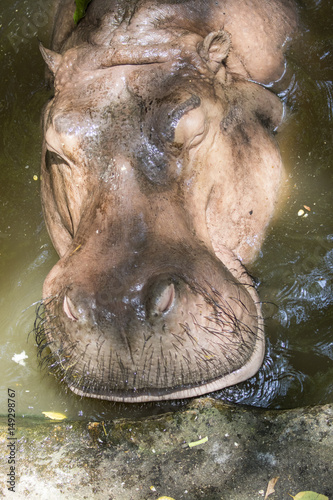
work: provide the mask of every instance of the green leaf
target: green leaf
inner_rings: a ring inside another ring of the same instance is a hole
[[[327,496],[313,492],[314,491],[303,491],[305,492],[300,492],[295,496],[289,495],[295,500],[329,500]]]
[[[84,17],[87,7],[91,0],[75,0],[76,4],[76,9],[73,17],[76,24],[78,23],[80,19]]]

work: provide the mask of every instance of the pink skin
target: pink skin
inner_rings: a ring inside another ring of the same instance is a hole
[[[266,84],[280,77],[283,70],[282,45],[296,23],[289,2],[266,3],[262,0],[212,2],[211,11],[200,12],[200,2],[170,6],[142,3],[130,20],[111,30],[113,1],[107,9],[102,1],[94,0],[76,30],[64,22],[54,33],[53,45],[61,54],[41,48],[43,55],[54,76],[55,96],[45,110],[42,174],[42,199],[47,227],[60,259],[46,278],[43,291],[48,321],[45,336],[57,364],[57,371],[75,393],[96,398],[133,402],[192,397],[238,383],[254,375],[261,365],[264,353],[263,323],[258,296],[243,266],[255,258],[278,200],[283,168],[272,133],[281,120],[282,108],[278,98],[253,80]],[[65,19],[72,4],[63,2],[57,17]],[[103,15],[97,30],[93,20]]]

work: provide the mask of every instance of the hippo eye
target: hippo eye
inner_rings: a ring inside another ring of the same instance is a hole
[[[183,116],[177,125],[175,131],[175,135],[174,139],[175,143],[182,144],[188,149],[192,148],[200,144],[205,137],[208,130],[208,126],[206,116],[202,108],[198,108],[190,111]]]
[[[71,205],[70,194],[68,194],[70,183],[71,185],[71,179],[70,168],[68,164],[61,156],[54,152],[48,150],[46,154],[45,163],[49,176],[50,188],[53,194],[55,205],[62,221],[63,225],[72,238],[74,233],[74,226],[71,211]]]
[[[49,152],[50,154],[51,159],[52,157],[52,162],[59,165],[65,163],[66,163],[62,157],[57,153],[53,151],[50,150]]]
[[[57,152],[47,141],[46,143],[46,147],[47,151],[46,151],[48,163],[53,163],[59,165],[63,164],[67,164],[66,160],[59,154]]]
[[[177,158],[181,153],[183,145],[184,139],[175,138],[176,131],[186,115],[200,107],[201,101],[199,97],[195,95],[191,95],[189,99],[184,100],[184,96],[169,95],[161,101],[155,102],[153,107],[150,102],[143,109],[145,118],[142,125],[141,132],[140,144],[136,152],[135,158],[139,169],[143,172],[148,179],[155,184],[165,184],[179,174],[179,164],[175,167],[175,162],[170,162],[170,158]],[[203,134],[203,130],[197,130],[196,135]]]
[[[179,123],[182,122],[187,115],[200,107],[201,101],[199,97],[193,94],[190,98],[185,101],[181,99],[176,103],[168,96],[160,106],[158,115],[153,118],[151,126],[151,130],[155,131],[164,143],[173,144],[182,144],[183,141],[175,140],[175,132],[179,127]]]

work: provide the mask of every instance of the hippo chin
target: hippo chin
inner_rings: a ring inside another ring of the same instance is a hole
[[[284,70],[283,45],[297,23],[292,3],[287,0],[204,0],[127,0],[92,0],[85,16],[76,27],[72,23],[73,1],[63,1],[58,8],[51,51],[41,46],[42,54],[53,75],[55,94],[44,111],[44,137],[42,171],[42,202],[47,228],[60,259],[46,278],[43,291],[43,318],[38,327],[37,341],[50,367],[76,394],[108,400],[134,402],[192,397],[233,385],[255,375],[264,357],[264,331],[259,299],[244,266],[256,257],[278,198],[283,169],[273,134],[281,119],[283,109],[278,98],[263,86],[281,77]]]

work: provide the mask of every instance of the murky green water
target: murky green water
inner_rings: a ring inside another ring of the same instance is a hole
[[[222,391],[216,396],[227,400],[260,406],[282,408],[333,401],[333,290],[332,143],[333,103],[331,26],[333,17],[330,0],[304,0],[300,2],[303,29],[289,53],[290,83],[287,91],[280,95],[287,107],[287,118],[279,134],[279,140],[288,175],[288,200],[269,232],[260,256],[250,270],[257,279],[266,317],[267,353],[264,365],[256,377],[236,387]],[[35,313],[34,303],[40,299],[43,280],[57,259],[46,232],[41,213],[39,193],[39,173],[41,138],[39,121],[42,107],[48,98],[43,76],[44,66],[38,50],[37,37],[47,45],[51,15],[44,2],[39,3],[31,0],[2,0],[2,12],[0,16],[0,56],[1,68],[0,91],[0,127],[1,131],[0,174],[0,346],[1,370],[0,413],[6,413],[7,387],[16,389],[17,413],[39,415],[43,411],[63,412],[72,417],[109,418],[119,415],[154,413],[170,408],[174,404],[122,405],[80,398],[64,390],[57,382],[38,368],[33,336],[27,337],[33,326]],[[21,365],[14,354],[21,354]],[[297,216],[301,208],[306,216]],[[175,408],[183,403],[174,403]]]

